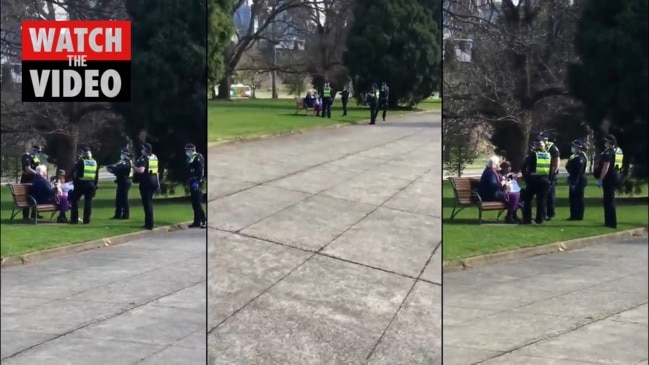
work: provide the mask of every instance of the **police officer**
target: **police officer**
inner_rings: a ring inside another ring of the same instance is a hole
[[[389,105],[389,88],[386,82],[382,82],[381,87],[379,93],[379,102],[377,112],[378,115],[378,110],[382,110],[382,120],[385,121],[386,117],[387,110]]]
[[[344,87],[341,93],[341,100],[343,111],[342,117],[343,116],[347,116],[347,108],[349,96],[349,91],[348,86],[344,86]]]
[[[550,183],[550,189],[548,193],[547,204],[547,213],[546,220],[550,220],[555,217],[556,195],[556,190],[557,176],[559,171],[560,157],[560,152],[557,146],[553,142],[549,141],[549,134],[541,132],[538,137],[544,141],[545,145],[546,151],[550,153],[551,157],[551,164],[552,164],[549,177]]]
[[[40,159],[42,152],[42,148],[38,145],[34,145],[33,148],[32,153],[26,153],[21,156],[21,174],[20,183],[25,184],[32,183],[33,180],[36,173],[35,170],[37,166],[41,163]],[[29,219],[29,208],[24,208],[22,213],[24,221]],[[39,214],[38,218],[42,218]]]
[[[72,173],[74,189],[69,194],[69,199],[71,203],[71,217],[70,224],[79,224],[79,210],[78,203],[82,196],[84,199],[83,224],[89,224],[92,211],[92,201],[96,192],[98,181],[98,166],[96,161],[92,158],[92,154],[89,148],[85,146],[81,148],[81,153],[77,162],[73,168]]]
[[[379,91],[376,84],[372,84],[370,90],[367,94],[366,99],[369,105],[370,109],[370,125],[374,125],[376,120],[377,113],[377,104],[379,96]]]
[[[550,188],[550,176],[552,164],[550,153],[546,151],[545,145],[543,139],[537,138],[534,142],[534,150],[529,152],[524,162],[522,171],[526,184],[526,189],[523,198],[524,202],[523,211],[523,219],[522,224],[531,224],[532,204],[533,197],[536,196],[536,201],[537,205],[535,222],[539,224],[543,223],[546,213],[546,205],[548,192]]]
[[[325,117],[326,114],[327,118],[331,118],[331,108],[333,100],[333,92],[329,82],[325,82],[323,87],[322,96],[322,118],[326,118]]]
[[[616,229],[617,225],[615,199],[615,189],[621,186],[622,182],[622,171],[624,155],[622,150],[617,145],[617,141],[614,135],[608,134],[604,138],[605,145],[605,149],[601,155],[597,166],[594,171],[594,174],[597,179],[597,186],[603,189],[603,198],[605,226]]]
[[[196,152],[196,147],[192,143],[185,145],[185,151],[187,158],[186,165],[188,180],[187,184],[190,191],[191,201],[194,214],[193,223],[188,227],[193,228],[199,227],[202,228],[206,228],[207,226],[205,213],[202,204],[202,194],[203,179],[205,168],[205,163],[204,158],[201,154]]]
[[[151,144],[147,143],[144,143],[141,150],[141,156],[135,163],[133,168],[134,176],[134,181],[139,182],[139,188],[145,216],[145,221],[144,228],[151,230],[153,229],[153,194],[160,188],[158,159],[156,155],[153,153]]]
[[[587,184],[586,174],[587,160],[584,150],[584,144],[579,140],[574,140],[571,144],[571,150],[572,154],[569,159],[565,167],[568,173],[570,214],[569,221],[579,221],[583,220],[585,207],[584,198],[584,191]]]
[[[115,202],[115,215],[110,219],[122,219],[126,220],[129,219],[130,213],[128,199],[129,191],[132,185],[131,180],[133,174],[132,163],[131,161],[132,155],[127,148],[123,148],[120,152],[120,161],[107,167],[107,171],[115,175],[117,186]]]

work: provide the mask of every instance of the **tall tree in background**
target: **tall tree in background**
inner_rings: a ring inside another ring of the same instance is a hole
[[[207,36],[206,26],[200,26],[207,23],[206,0],[195,1],[171,0],[126,0],[126,6],[132,22],[132,98],[130,103],[117,103],[113,106],[126,120],[125,127],[128,134],[137,142],[136,147],[145,142],[151,143],[155,154],[159,157],[162,167],[167,168],[169,173],[168,178],[177,181],[181,180],[185,157],[183,147],[185,143],[192,142],[202,147],[206,142],[207,130],[205,121],[207,97],[207,71],[206,58]]]
[[[223,57],[223,51],[230,42],[234,30],[234,26],[232,21],[230,8],[232,5],[230,0],[207,0],[208,10],[208,57],[208,85],[212,93],[216,85],[223,76],[225,65],[225,61]]]
[[[620,0],[616,1],[598,0],[588,0],[580,21],[575,43],[576,50],[579,55],[580,63],[570,66],[569,81],[572,94],[586,105],[587,119],[593,130],[603,133],[610,132],[616,134],[618,141],[625,152],[625,157],[637,166],[636,173],[638,177],[647,178],[647,135],[648,65],[648,0]]]
[[[390,105],[394,107],[400,103],[414,104],[429,96],[439,88],[441,53],[441,19],[435,17],[434,1],[426,0],[413,1],[407,0],[357,0],[354,6],[354,22],[347,43],[347,50],[344,59],[351,75],[354,79],[355,90],[366,91],[372,83],[387,82],[390,87]]]

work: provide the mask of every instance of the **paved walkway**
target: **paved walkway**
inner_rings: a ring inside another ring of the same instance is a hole
[[[627,365],[648,363],[648,246],[646,237],[630,241],[592,246],[584,249],[542,256],[511,263],[444,275],[444,365],[493,364],[565,365],[594,364],[614,364]]]
[[[209,202],[208,288],[209,316],[208,356],[211,364],[440,364],[440,317],[441,287],[440,254],[440,157],[440,114],[418,114],[373,126],[364,125],[323,130],[253,142],[221,146],[210,151]]]
[[[204,364],[206,360],[206,301],[205,230],[185,230],[120,245],[2,270],[1,353],[3,365],[63,364],[67,365],[112,364]]]

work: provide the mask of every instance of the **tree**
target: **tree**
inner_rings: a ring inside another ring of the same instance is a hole
[[[113,114],[109,103],[82,103],[78,102],[60,103],[49,103],[43,102],[24,104],[21,100],[19,87],[2,90],[2,125],[3,141],[10,141],[17,143],[22,140],[23,144],[32,140],[46,140],[45,152],[49,162],[56,164],[58,168],[69,170],[75,162],[79,146],[83,144],[91,146],[100,164],[108,163],[108,159],[114,158],[115,152],[101,150],[117,143],[114,138],[123,141],[124,137],[114,131],[121,131],[121,120]],[[20,39],[20,20],[55,20],[57,14],[65,14],[70,20],[81,20],[126,18],[122,2],[118,0],[41,0],[35,1],[13,0],[4,0],[2,8],[2,52],[4,77],[8,66],[20,63],[21,44]],[[10,135],[14,138],[4,138]]]
[[[394,107],[400,103],[415,104],[429,96],[439,88],[441,54],[440,33],[440,19],[435,19],[435,9],[424,5],[431,1],[387,0],[356,0],[354,7],[354,22],[347,43],[347,51],[344,57],[345,63],[354,80],[355,90],[367,91],[372,83],[387,82],[390,87],[390,105]]]
[[[223,76],[225,65],[224,63],[223,52],[230,41],[234,30],[233,22],[230,16],[230,10],[231,2],[228,0],[208,0],[208,47],[208,54],[207,58],[208,66],[208,83],[210,90],[214,90],[218,82]]]
[[[625,166],[630,162],[637,166],[635,170],[636,176],[647,179],[647,148],[646,137],[647,133],[648,63],[648,22],[647,18],[648,4],[646,0],[621,0],[617,1],[591,0],[586,3],[581,19],[578,24],[578,32],[575,39],[575,46],[580,62],[571,64],[569,75],[570,92],[586,106],[587,121],[593,130],[601,137],[603,133],[614,133],[625,153]]]
[[[112,106],[125,118],[125,130],[132,139],[141,143],[148,142],[153,145],[153,151],[159,158],[161,167],[168,170],[167,178],[176,181],[182,181],[185,157],[183,145],[190,142],[200,146],[205,146],[207,133],[205,120],[207,97],[207,73],[206,56],[207,34],[206,27],[198,25],[207,23],[206,0],[188,2],[180,0],[126,0],[126,6],[132,22],[132,98],[130,103],[116,103]]]
[[[478,118],[493,124],[496,140],[492,140],[500,150],[504,150],[514,169],[519,169],[528,149],[531,134],[546,129],[549,119],[544,113],[550,110],[559,110],[568,96],[568,88],[566,84],[566,64],[575,59],[572,42],[576,26],[574,20],[578,18],[581,10],[579,3],[566,0],[539,2],[531,0],[503,0],[499,9],[492,0],[480,8],[469,5],[467,1],[445,0],[444,12],[445,24],[452,36],[447,43],[447,55],[456,56],[459,52],[458,44],[470,45],[466,50],[470,56],[470,62],[458,62],[455,69],[444,67],[444,115],[449,118]],[[456,76],[452,82],[446,81],[449,72],[455,72]]]
[[[218,98],[223,99],[230,99],[230,88],[233,76],[240,61],[244,53],[262,39],[266,39],[275,43],[282,41],[274,38],[273,32],[270,32],[271,26],[277,23],[282,23],[277,21],[278,16],[283,13],[292,9],[303,7],[303,0],[252,0],[252,5],[248,8],[244,0],[231,0],[233,5],[230,9],[232,18],[242,8],[247,9],[245,24],[237,24],[235,27],[235,40],[227,45],[222,49],[222,56],[224,60],[224,69],[223,76],[219,82],[218,92]]]

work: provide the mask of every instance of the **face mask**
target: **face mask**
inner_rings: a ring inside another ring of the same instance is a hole
[[[122,154],[121,156],[120,154],[120,159],[123,160],[124,160],[128,157],[124,154]]]
[[[575,147],[571,147],[571,152],[573,153],[577,153],[578,151],[579,150]]]
[[[141,150],[141,154],[144,155],[146,155],[146,151],[145,150]]]
[[[41,155],[41,151],[34,151],[33,155],[37,157],[40,157]]]
[[[186,151],[185,153],[187,157],[191,157],[193,154],[193,152],[191,151]]]
[[[87,156],[87,159],[91,159],[92,157],[92,155],[89,151],[86,156]]]

